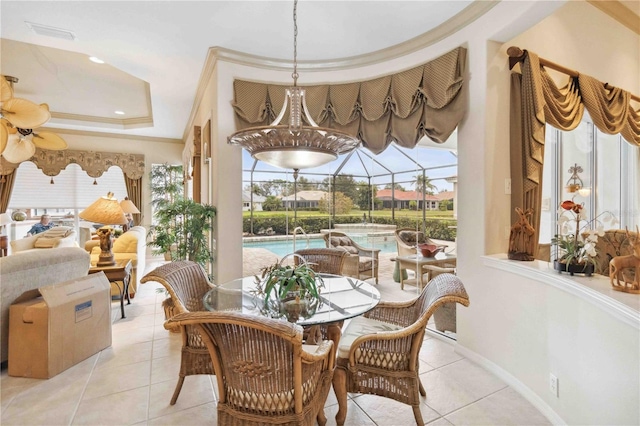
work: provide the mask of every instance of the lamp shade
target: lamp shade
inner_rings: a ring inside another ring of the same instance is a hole
[[[108,193],[106,197],[105,196],[101,197],[83,211],[79,213],[79,217],[87,221],[99,223],[107,225],[120,225],[127,224],[128,221],[123,210],[115,197],[113,197],[113,193]]]
[[[11,215],[5,212],[5,213],[0,214],[0,226],[3,226],[9,224],[13,222]]]
[[[126,197],[120,203],[120,207],[121,207],[124,213],[135,214],[139,214],[140,212],[139,210],[131,200]]]

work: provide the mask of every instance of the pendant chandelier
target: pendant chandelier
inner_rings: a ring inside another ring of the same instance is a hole
[[[320,166],[336,159],[338,155],[347,153],[358,147],[360,141],[354,137],[334,129],[319,127],[311,117],[306,104],[305,89],[297,86],[298,75],[297,70],[297,0],[295,0],[293,10],[294,32],[293,86],[286,89],[284,103],[278,117],[268,126],[261,126],[246,128],[229,136],[228,143],[242,146],[256,159],[280,168],[299,170],[300,169]],[[289,125],[280,124],[285,114],[289,106]],[[307,124],[303,123],[302,113]]]

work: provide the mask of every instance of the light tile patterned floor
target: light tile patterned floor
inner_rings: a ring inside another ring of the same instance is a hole
[[[193,425],[216,424],[216,384],[212,376],[187,376],[176,406],[170,406],[169,402],[176,383],[180,358],[180,334],[170,333],[163,328],[164,316],[160,303],[165,296],[155,291],[159,285],[148,283],[141,286],[132,304],[126,307],[127,319],[119,319],[119,303],[113,302],[113,345],[50,380],[43,380],[9,377],[5,368],[0,377],[1,399],[1,425]],[[427,393],[422,409],[423,419],[430,425],[538,425],[549,424],[547,419],[511,388],[485,370],[454,352],[454,346],[437,338],[426,336],[420,356],[422,381]],[[402,426],[414,423],[411,407],[381,397],[366,395],[350,395],[346,425],[367,425]],[[382,259],[379,288],[385,300],[401,300],[415,297],[416,290],[408,285],[403,292],[391,278],[393,262]],[[334,424],[337,407],[335,396],[331,390],[325,408],[329,424]],[[270,260],[268,253],[251,253],[252,264],[244,272],[251,275],[259,259]],[[147,268],[148,272],[160,264],[150,259]]]

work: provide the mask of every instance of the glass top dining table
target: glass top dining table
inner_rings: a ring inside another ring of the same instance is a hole
[[[301,326],[311,326],[336,323],[361,315],[374,308],[380,300],[380,293],[375,287],[364,281],[349,277],[325,274],[319,274],[323,279],[324,285],[320,290],[320,303],[310,316],[289,320]],[[229,310],[237,311],[248,314],[276,318],[280,317],[285,319],[282,314],[264,308],[264,300],[259,296],[255,294],[256,286],[256,278],[251,276],[233,280],[217,286],[206,293],[203,300],[206,309],[210,311]]]

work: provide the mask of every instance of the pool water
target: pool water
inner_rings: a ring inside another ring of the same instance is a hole
[[[360,245],[367,248],[375,248],[380,250],[385,253],[397,253],[397,245],[394,236],[382,237],[368,237],[364,236],[349,236]],[[293,240],[276,240],[272,241],[262,241],[244,242],[242,247],[249,248],[262,248],[270,251],[281,257],[293,252]],[[308,248],[322,248],[326,247],[325,242],[323,238],[310,238],[307,245],[307,238],[298,238],[296,241],[296,250]]]

